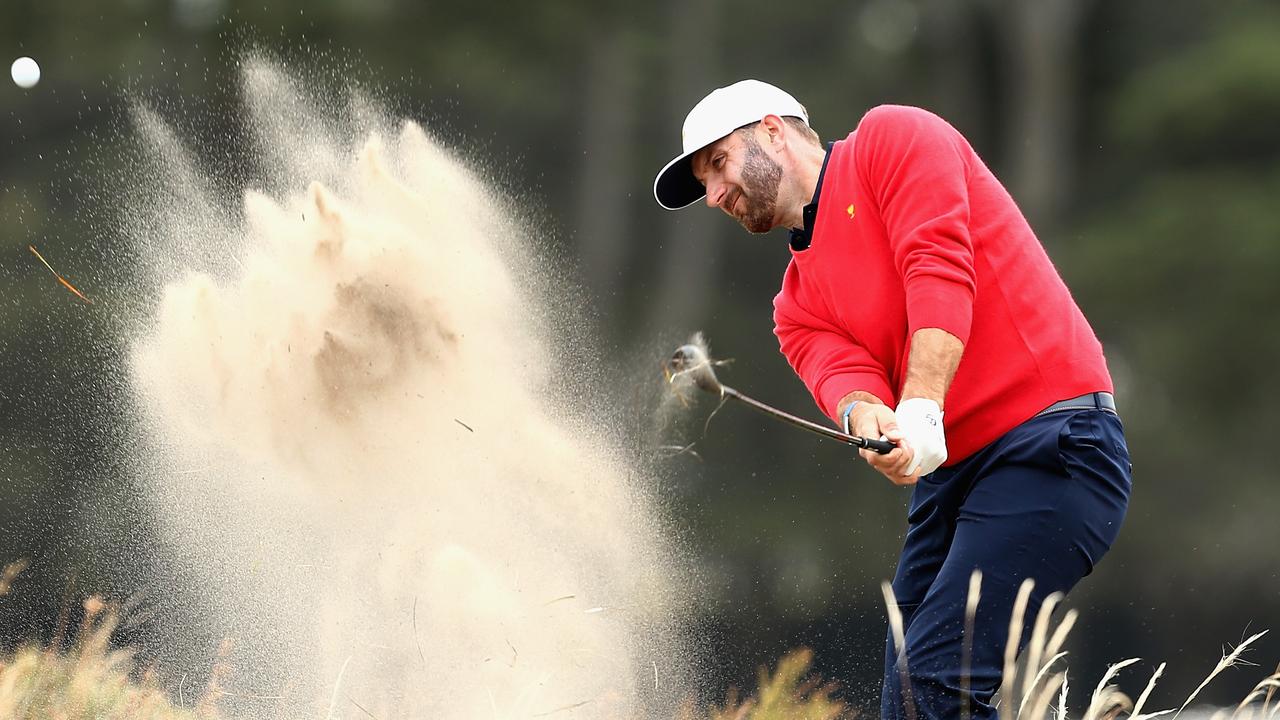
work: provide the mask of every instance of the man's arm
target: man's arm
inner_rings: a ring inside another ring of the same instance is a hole
[[[900,399],[924,398],[936,401],[940,408],[945,409],[945,397],[957,370],[964,348],[959,338],[944,330],[937,328],[921,328],[912,335],[906,377]]]
[[[800,283],[797,267],[792,263],[785,274],[782,289],[774,300],[774,330],[781,352],[806,386],[823,412],[838,424],[841,416],[837,408],[844,395],[852,388],[859,388],[883,402],[894,403],[894,395],[886,370],[875,357],[830,319],[810,311],[805,306],[806,292]]]
[[[901,400],[924,398],[937,402],[940,408],[944,406],[945,397],[957,369],[964,347],[960,340],[946,331],[936,328],[922,328],[913,333]],[[913,465],[914,453],[898,425],[896,414],[881,399],[870,393],[855,391],[842,398],[838,406],[841,415],[854,400],[860,402],[849,416],[851,433],[865,437],[878,438],[882,436],[899,444],[899,448],[884,456],[865,449],[859,452],[870,465],[898,485],[913,485],[920,476],[919,471],[909,474],[905,471]]]
[[[934,114],[915,108],[884,106],[870,111],[858,125],[859,170],[868,180],[879,206],[891,250],[905,293],[909,345],[907,366],[895,411],[883,405],[856,406],[851,424],[862,435],[882,434],[898,443],[901,449],[884,456],[862,456],[897,484],[913,484],[920,473],[906,471],[923,465],[930,470],[946,459],[941,410],[971,330],[976,283],[973,242],[969,232],[968,176],[968,145],[956,130]]]

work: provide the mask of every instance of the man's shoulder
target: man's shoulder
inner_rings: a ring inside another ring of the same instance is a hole
[[[891,128],[918,129],[922,127],[951,127],[943,118],[929,110],[916,106],[892,104],[883,104],[872,108],[865,113],[858,125],[858,130]]]
[[[875,164],[886,161],[895,163],[906,157],[922,157],[947,148],[967,155],[969,145],[962,133],[940,116],[924,108],[906,105],[881,105],[868,110],[856,128],[855,155],[861,163]]]

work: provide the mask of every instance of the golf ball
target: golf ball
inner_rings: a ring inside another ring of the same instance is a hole
[[[12,63],[11,68],[11,75],[14,82],[20,87],[25,89],[34,87],[40,81],[40,70],[39,66],[33,58],[23,56],[19,58]]]

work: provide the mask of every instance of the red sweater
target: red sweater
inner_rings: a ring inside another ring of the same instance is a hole
[[[774,304],[775,331],[782,351],[824,412],[838,422],[837,402],[853,390],[866,391],[895,407],[906,376],[910,335],[920,328],[941,328],[961,340],[966,347],[945,401],[945,425],[950,465],[962,460],[1054,402],[1112,388],[1101,345],[1015,203],[962,136],[941,118],[918,108],[881,105],[866,114],[855,132],[832,146],[824,173],[809,248],[795,251]]]

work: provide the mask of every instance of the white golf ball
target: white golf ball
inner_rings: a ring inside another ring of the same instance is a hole
[[[39,66],[33,58],[23,56],[19,58],[12,63],[11,68],[11,75],[14,82],[20,87],[25,89],[34,87],[40,81],[40,70]]]

